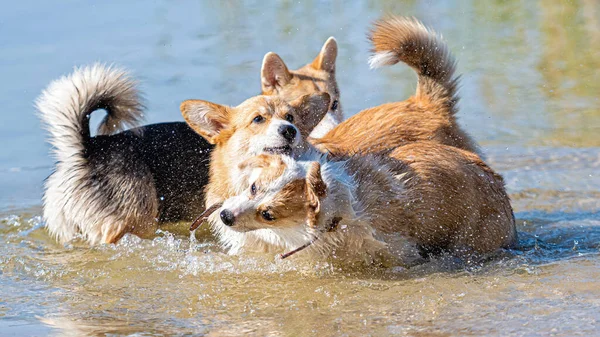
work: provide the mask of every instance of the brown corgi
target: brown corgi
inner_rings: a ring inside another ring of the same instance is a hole
[[[385,243],[376,239],[370,218],[361,214],[361,206],[353,193],[356,187],[350,173],[346,171],[344,163],[322,161],[323,157],[314,150],[305,155],[300,161],[284,155],[269,155],[265,154],[248,159],[240,164],[240,169],[245,171],[250,184],[248,188],[226,199],[219,208],[209,216],[208,220],[224,248],[231,254],[254,252],[280,253],[295,250],[299,247],[310,246],[310,257],[314,259],[326,258],[334,255],[348,262],[364,261],[372,262],[377,258],[384,255],[387,248]]]
[[[239,167],[249,171],[245,176],[250,179],[245,190],[225,200],[220,208],[210,216],[209,220],[219,231],[221,243],[233,254],[249,251],[280,252],[302,248],[313,257],[334,256],[351,261],[372,261],[389,254],[387,244],[377,239],[379,233],[397,233],[413,240],[427,253],[446,251],[459,254],[484,253],[512,246],[516,239],[514,218],[502,178],[485,165],[475,154],[457,148],[433,142],[416,142],[393,152],[391,157],[370,155],[353,157],[341,162],[329,161],[315,151],[309,151],[299,161],[284,155],[262,155],[243,162]]]
[[[246,188],[247,179],[238,167],[241,162],[262,153],[277,153],[297,157],[311,147],[306,140],[311,132],[329,110],[330,100],[328,93],[316,93],[302,96],[290,102],[284,100],[276,96],[259,95],[248,99],[236,107],[230,107],[200,100],[188,100],[183,102],[180,107],[187,124],[216,148],[212,152],[208,183],[205,196],[205,204],[209,206],[222,201]]]
[[[319,92],[325,92],[329,94],[331,99],[329,112],[311,133],[311,137],[320,138],[332,129],[344,119],[341,105],[339,101],[340,96],[335,74],[335,65],[338,49],[336,40],[331,36],[325,43],[316,58],[310,63],[296,70],[290,71],[282,59],[276,54],[272,52],[265,54],[261,70],[262,95],[276,95],[287,101],[291,101],[301,96]]]
[[[320,150],[334,155],[383,152],[414,141],[428,140],[474,152],[478,151],[476,144],[459,126],[455,117],[457,110],[459,77],[454,75],[456,63],[446,44],[433,30],[429,29],[416,19],[400,17],[388,17],[375,22],[370,35],[374,53],[369,62],[372,68],[403,62],[415,70],[418,76],[418,82],[416,94],[405,101],[389,103],[361,111],[319,139],[310,140]]]

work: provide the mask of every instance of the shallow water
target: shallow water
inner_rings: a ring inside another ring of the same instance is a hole
[[[0,99],[3,105],[0,142],[0,335],[167,334],[256,335],[402,335],[425,336],[483,335],[567,336],[600,334],[600,136],[600,4],[593,0],[571,2],[455,1],[440,3],[409,1],[307,2],[285,2],[267,6],[252,0],[197,4],[161,1],[101,2],[90,5],[75,1],[47,2],[21,1],[4,5],[0,17],[1,72]],[[292,68],[312,60],[328,36],[334,35],[340,44],[338,75],[346,116],[376,104],[405,98],[415,90],[415,76],[402,65],[372,73],[366,65],[369,47],[365,35],[370,22],[385,12],[417,16],[443,33],[459,61],[459,70],[463,75],[460,121],[481,144],[490,164],[505,176],[519,225],[520,247],[488,261],[465,263],[446,257],[408,269],[397,268],[341,271],[327,264],[306,265],[265,256],[229,257],[203,236],[191,243],[182,226],[171,226],[150,241],[127,236],[119,245],[89,248],[81,245],[58,245],[47,235],[40,220],[41,185],[53,165],[32,105],[33,100],[50,80],[70,71],[73,66],[99,61],[113,62],[131,69],[141,81],[147,98],[148,122],[182,120],[177,107],[182,99],[197,98],[233,104],[259,92],[259,70],[263,54],[276,50]]]

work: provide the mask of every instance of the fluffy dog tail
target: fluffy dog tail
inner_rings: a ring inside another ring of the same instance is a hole
[[[416,71],[418,76],[418,84],[416,98],[428,100],[432,103],[445,105],[452,116],[456,111],[455,106],[459,99],[456,94],[459,77],[454,77],[456,63],[446,44],[439,35],[414,18],[410,18],[391,16],[375,21],[370,35],[370,39],[373,45],[373,54],[368,61],[371,68],[378,68],[385,65],[393,65],[399,62],[404,62]]]
[[[102,208],[93,197],[101,184],[100,177],[92,178],[89,149],[91,140],[89,125],[90,114],[96,110],[104,109],[107,113],[98,130],[98,134],[111,134],[127,126],[137,126],[143,117],[140,95],[136,88],[136,83],[122,70],[97,64],[92,66],[75,69],[73,73],[52,82],[42,93],[35,103],[41,119],[50,134],[49,141],[52,146],[54,156],[57,162],[55,170],[46,182],[44,197],[44,219],[49,230],[59,241],[64,242],[72,239],[79,233],[84,233],[88,242],[95,243],[110,240],[107,230],[96,228],[98,223],[94,221],[102,212]],[[86,222],[97,231],[81,228]]]
[[[99,109],[104,109],[107,114],[99,126],[98,134],[111,134],[127,127],[135,127],[140,123],[143,117],[140,95],[136,88],[136,83],[130,79],[125,71],[99,64],[86,67],[78,68],[71,74],[54,81],[45,89],[37,100],[36,105],[42,120],[50,134],[50,143],[53,147],[53,153],[59,163],[72,163],[79,162],[85,158],[85,147],[90,137],[89,122],[91,113]]]

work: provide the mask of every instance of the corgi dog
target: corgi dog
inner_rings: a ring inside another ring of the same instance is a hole
[[[180,107],[184,118],[191,128],[216,147],[212,150],[209,178],[205,196],[206,205],[211,206],[241,192],[246,186],[247,178],[239,167],[240,163],[252,157],[263,153],[284,154],[296,158],[312,147],[307,141],[309,135],[329,110],[331,97],[326,93],[316,93],[302,96],[290,102],[285,101],[277,96],[260,95],[252,97],[235,107],[231,107],[201,100],[185,100]]]
[[[232,254],[255,251],[270,252],[298,251],[302,248],[311,258],[336,257],[350,261],[375,261],[390,253],[386,243],[378,239],[377,233],[396,233],[412,240],[419,246],[424,254],[432,254],[444,251],[460,254],[485,253],[512,246],[516,239],[514,216],[501,177],[495,173],[473,153],[434,142],[416,142],[393,151],[391,156],[370,155],[353,157],[339,162],[326,160],[322,155],[309,151],[299,161],[284,155],[259,155],[241,163],[239,168],[248,170],[249,187],[224,201],[208,218],[224,247]]]
[[[195,132],[184,122],[161,123],[139,126],[143,118],[143,105],[137,84],[125,70],[97,64],[76,69],[69,75],[52,82],[37,99],[36,106],[43,123],[50,134],[49,140],[56,163],[54,170],[45,183],[43,201],[43,219],[50,234],[62,243],[81,238],[90,244],[115,243],[126,233],[132,233],[143,237],[153,234],[160,223],[192,220],[204,207],[204,191],[208,180],[209,162],[213,145]],[[293,91],[300,93],[305,92],[306,81],[298,79],[302,76],[312,77],[317,85],[328,91],[337,92],[337,84],[330,74],[337,52],[335,40],[331,37],[312,63],[296,71],[286,71],[295,77],[289,80],[276,76],[277,56],[270,53],[264,57],[261,74],[261,84],[264,96],[283,94]],[[336,103],[331,106],[328,116],[318,127],[323,134],[342,120],[341,107]],[[102,108],[107,115],[101,123],[96,136],[90,135],[89,116]]]
[[[319,259],[335,256],[346,262],[360,262],[373,263],[387,256],[387,245],[382,241],[377,239],[369,217],[365,213],[362,205],[356,197],[357,184],[343,162],[326,161],[324,157],[314,151],[309,151],[299,161],[285,155],[264,154],[250,158],[240,164],[240,169],[247,171],[246,175],[250,183],[249,187],[224,201],[207,219],[224,248],[233,255],[251,252],[280,253],[287,251],[296,251],[300,247],[311,247],[305,251],[309,253],[312,259]]]
[[[354,214],[368,214],[372,224],[358,226],[361,238],[350,242],[369,242],[366,256],[374,257],[372,252],[380,252],[382,247],[373,236],[371,229],[384,233],[399,233],[414,240],[425,255],[442,251],[483,253],[514,245],[516,238],[514,218],[502,177],[486,165],[476,153],[477,147],[458,126],[454,116],[457,101],[456,90],[458,78],[454,76],[454,61],[442,40],[433,32],[414,19],[392,17],[377,22],[371,38],[376,46],[386,41],[372,60],[373,64],[405,62],[415,68],[419,76],[418,94],[404,102],[394,103],[366,110],[340,124],[319,140],[308,138],[318,149],[348,163],[347,174],[355,180],[356,194],[348,193],[358,200]],[[218,218],[212,213],[210,224],[231,253],[241,252],[248,245],[264,250],[289,248],[308,237],[318,237],[297,226],[275,234],[263,231],[241,235],[228,223],[236,218],[235,212],[222,209],[227,203],[244,201],[243,194],[252,192],[251,172],[246,170],[244,163],[254,156],[262,154],[278,154],[297,159],[312,151],[312,145],[304,140],[299,147],[281,140],[281,134],[264,142],[266,134],[276,135],[275,128],[265,125],[260,128],[252,124],[274,119],[278,126],[287,118],[287,111],[299,109],[299,102],[312,96],[303,96],[295,102],[287,100],[294,96],[294,90],[284,90],[280,87],[275,105],[264,100],[264,96],[256,96],[234,109],[204,101],[189,100],[181,104],[182,113],[192,128],[216,146],[212,156],[210,179],[206,196],[207,214],[219,209]],[[277,87],[281,83],[305,82],[307,91],[325,93],[309,78],[289,72],[279,57],[269,55],[272,59],[264,69],[270,69],[270,87]],[[297,211],[303,202],[277,198],[282,219],[296,219],[287,223],[302,224]],[[322,97],[301,109],[308,120],[312,108],[316,118],[321,118],[334,107]],[[281,190],[284,196],[299,196],[300,182],[295,182],[295,189],[291,186]],[[366,165],[371,161],[376,165],[370,169],[353,170],[355,160]],[[275,181],[275,192],[287,185],[287,179]],[[238,228],[269,229],[254,222]],[[403,178],[400,191],[392,180]],[[301,175],[309,170],[295,169]],[[311,134],[307,128],[301,135]],[[257,215],[255,220],[265,225]],[[369,156],[355,158],[356,154]]]
[[[372,153],[383,152],[414,141],[431,141],[478,153],[478,147],[468,134],[458,126],[456,117],[458,97],[457,92],[460,77],[455,75],[456,63],[445,42],[433,31],[414,18],[397,17],[391,16],[375,22],[370,35],[374,53],[369,62],[372,69],[403,62],[415,70],[418,78],[416,94],[404,101],[389,103],[363,110],[351,117],[339,126],[318,139],[309,139],[321,151],[336,155],[345,155],[357,153]],[[356,137],[361,142],[355,142]]]
[[[207,161],[212,146],[183,123],[167,123],[136,127],[143,118],[143,106],[134,80],[123,70],[98,64],[77,69],[71,74],[54,81],[44,90],[36,103],[41,118],[50,134],[50,142],[56,162],[54,170],[45,183],[43,202],[43,217],[47,229],[61,244],[79,237],[91,244],[114,243],[128,232],[144,237],[156,232],[157,218],[165,220],[183,217],[201,208],[202,196],[191,191],[201,191],[206,181]],[[94,138],[90,134],[89,122],[91,113],[102,108],[107,113]],[[128,126],[133,128],[123,132],[117,132]],[[198,205],[188,209],[184,205]]]
[[[262,95],[276,95],[287,101],[291,101],[301,96],[321,92],[330,94],[330,108],[328,113],[310,134],[312,138],[320,138],[344,120],[342,108],[340,101],[340,93],[335,74],[338,49],[337,42],[334,37],[330,37],[324,44],[320,52],[313,61],[294,71],[290,71],[280,56],[272,52],[267,53],[264,58],[261,70]]]

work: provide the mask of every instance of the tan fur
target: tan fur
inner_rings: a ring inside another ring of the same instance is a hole
[[[455,240],[448,242],[451,248],[471,248],[478,252],[488,252],[501,247],[511,247],[516,241],[516,231],[514,217],[509,197],[506,192],[503,178],[489,167],[475,154],[459,149],[431,144],[411,144],[394,150],[389,156],[406,162],[423,182],[412,188],[427,202],[411,203],[411,210],[424,222],[419,226],[411,228],[410,237],[416,237],[423,245],[438,246],[444,239],[447,230]],[[434,227],[444,224],[448,229],[440,231]],[[434,216],[431,215],[431,209],[438,209]]]
[[[299,178],[284,186],[275,198],[271,199],[269,203],[260,205],[257,209],[256,213],[256,217],[259,222],[266,223],[270,225],[271,223],[264,220],[260,213],[263,211],[269,211],[275,219],[282,219],[295,216],[303,216],[306,212],[307,203],[306,196],[306,182]]]
[[[339,90],[335,75],[335,62],[337,55],[337,44],[334,38],[329,38],[323,46],[320,52],[312,62],[296,70],[290,71],[281,58],[276,54],[271,52],[265,55],[261,71],[262,95],[276,95],[286,101],[291,101],[305,95],[321,92],[325,92],[329,94],[331,98],[331,106],[335,100],[337,107],[334,111],[330,111],[340,123],[343,119],[343,112],[341,107]]]
[[[295,118],[293,124],[299,131],[300,142],[294,152],[299,155],[308,147],[306,140],[308,135],[326,113],[329,106],[329,95],[325,93],[318,93],[312,95],[302,96],[288,103],[276,96],[265,96],[261,95],[250,98],[236,107],[228,107],[217,104],[199,100],[187,100],[181,104],[181,110],[184,117],[191,127],[210,142],[216,146],[212,153],[209,182],[207,187],[205,201],[207,206],[220,202],[237,193],[247,186],[242,186],[232,179],[239,179],[239,165],[258,153],[252,153],[250,141],[265,134],[272,122],[285,120],[287,115],[291,115]],[[253,119],[260,115],[265,120],[259,124],[254,123]]]
[[[405,101],[385,104],[362,111],[343,122],[320,139],[310,139],[311,143],[323,152],[329,153],[333,155],[383,152],[389,149],[416,141],[426,140],[474,151],[476,148],[471,140],[441,108],[428,102],[418,101],[413,97]],[[361,139],[357,143],[356,139]]]
[[[417,93],[405,101],[384,104],[364,110],[353,116],[319,139],[310,140],[319,150],[336,155],[342,153],[371,153],[385,151],[415,141],[428,140],[476,152],[477,147],[474,141],[458,126],[455,115],[458,98],[456,91],[459,78],[454,76],[455,62],[442,39],[434,32],[428,29],[415,19],[396,17],[389,17],[375,22],[370,37],[374,47],[375,58],[379,55],[390,56],[383,59],[386,64],[394,64],[401,61],[412,67],[417,72],[418,78]],[[354,142],[357,137],[361,142]]]
[[[286,184],[278,191],[277,195],[270,199],[268,203],[259,205],[256,210],[256,220],[267,225],[271,225],[272,223],[264,220],[260,214],[264,211],[269,211],[275,219],[280,219],[292,217],[303,217],[309,207],[314,212],[318,212],[314,203],[318,203],[318,198],[308,181],[303,179],[296,179]],[[240,164],[240,169],[245,170],[260,169],[259,174],[254,181],[253,184],[257,194],[263,193],[269,184],[282,176],[287,167],[280,155],[262,154],[261,155],[253,157]],[[320,174],[320,167],[316,167],[316,174]]]
[[[377,22],[371,36],[376,52],[395,51],[397,58],[393,62],[403,61],[413,67],[419,74],[419,86],[416,95],[403,102],[386,104],[363,111],[341,124],[320,140],[311,140],[319,149],[339,157],[372,153],[388,153],[393,160],[380,167],[368,169],[360,166],[369,165],[359,159],[349,159],[349,169],[355,173],[359,188],[358,197],[375,218],[374,227],[385,232],[401,231],[426,248],[455,250],[464,249],[480,252],[488,252],[501,247],[509,247],[515,243],[516,237],[514,218],[502,177],[489,168],[475,152],[476,148],[471,140],[457,125],[454,117],[457,98],[455,94],[458,78],[453,78],[454,61],[441,40],[416,20],[393,17]],[[393,199],[395,184],[390,181],[389,171],[402,178],[407,200]]]
[[[257,156],[250,158],[239,165],[240,170],[261,169],[261,173],[255,182],[259,189],[261,185],[266,184],[271,181],[274,180],[282,175],[286,167],[285,163],[281,159],[279,156],[275,156],[266,154],[262,154]]]
[[[306,213],[309,226],[316,227],[320,211],[320,200],[327,194],[327,187],[324,182],[321,175],[321,165],[317,162],[313,162],[310,166],[305,179],[298,179],[290,182],[283,186],[276,196],[269,200],[269,203],[261,205],[257,208],[256,215],[258,221],[265,223],[264,219],[260,216],[260,212],[267,210],[271,212],[275,219],[283,219],[291,217],[298,217],[303,218]],[[260,162],[260,164],[254,167],[261,168],[260,174],[254,183],[259,192],[263,187],[267,186],[273,181],[281,177],[287,167],[282,161],[280,156],[272,155],[262,155],[255,159],[254,163]],[[252,166],[244,165],[245,170]],[[274,226],[273,222],[268,225]]]
[[[181,103],[180,108],[181,111],[186,111],[184,118],[187,123],[196,131],[211,143],[214,144],[217,142],[217,137],[222,129],[227,128],[228,118],[230,114],[228,107],[224,107],[207,101],[197,100],[187,100]],[[206,121],[206,126],[202,127],[198,124],[199,120]]]
[[[383,159],[378,163],[374,159],[365,160],[360,157],[349,159],[349,169],[355,176],[358,186],[357,196],[367,212],[373,219],[373,227],[384,232],[401,232],[423,247],[435,250],[445,249],[453,251],[475,252],[484,253],[512,246],[516,241],[516,232],[514,218],[509,198],[505,190],[503,178],[490,168],[475,154],[453,147],[430,142],[417,142],[394,149],[388,159]]]
[[[352,189],[356,219],[339,218],[338,222],[347,226],[366,220],[374,229],[383,233],[399,233],[411,239],[427,251],[438,251],[445,250],[461,254],[493,252],[498,249],[511,247],[516,241],[516,230],[512,210],[502,177],[495,173],[475,154],[453,147],[432,142],[418,142],[395,149],[389,156],[355,156],[345,161],[345,170],[352,178],[356,188]],[[304,212],[307,225],[314,230],[322,232],[331,231],[331,228],[318,228],[331,225],[319,217],[322,204],[326,202],[328,210],[335,209],[348,198],[334,189],[344,188],[330,179],[324,182],[320,172],[321,165],[317,162],[311,162],[306,174],[306,189],[302,188],[298,180],[294,180],[283,186],[265,207],[278,216],[269,223],[268,228],[304,222],[297,217]],[[262,185],[267,186],[280,177],[264,172],[271,178],[259,177]],[[330,193],[333,198],[326,199]]]

